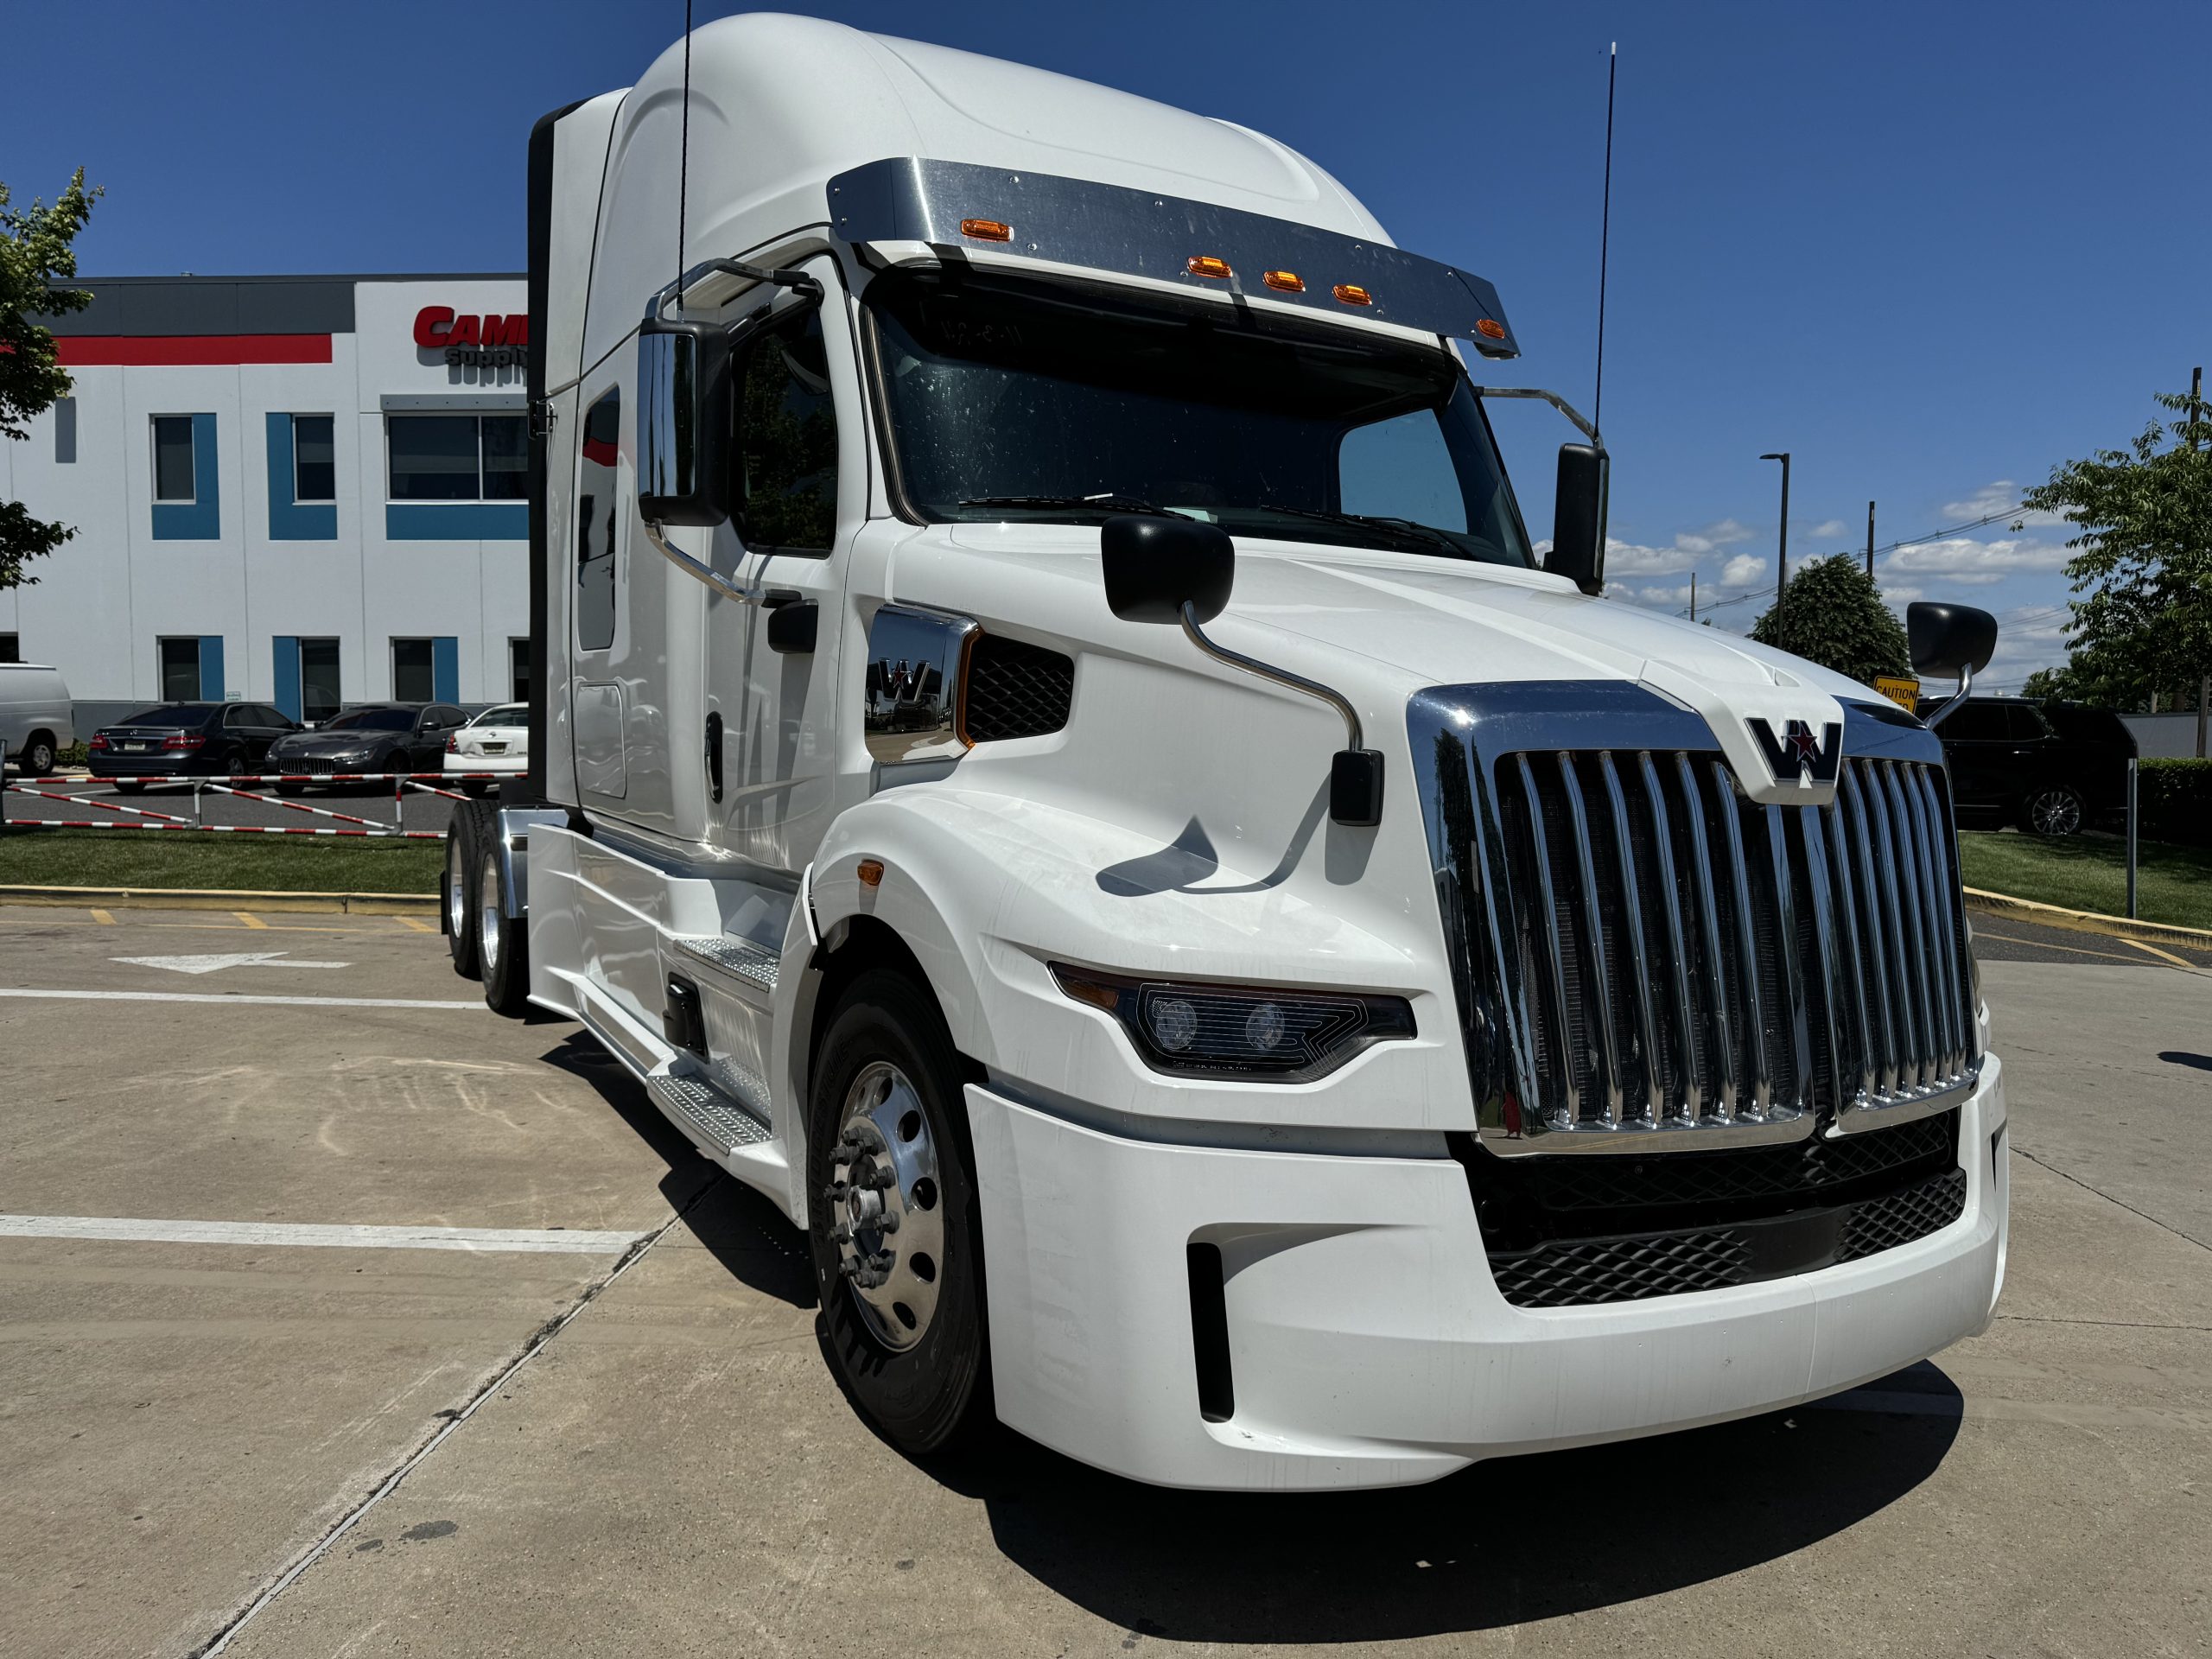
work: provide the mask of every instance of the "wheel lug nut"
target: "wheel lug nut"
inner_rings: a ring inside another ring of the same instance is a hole
[[[900,1218],[896,1212],[887,1212],[874,1218],[875,1230],[887,1235],[895,1233],[899,1229]]]

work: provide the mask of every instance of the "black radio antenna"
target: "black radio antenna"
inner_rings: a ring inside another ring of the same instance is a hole
[[[679,164],[679,202],[676,270],[676,300],[678,317],[683,315],[683,279],[685,268],[686,219],[688,181],[688,137],[692,23],[692,0],[685,0],[685,22]]]
[[[1597,334],[1596,382],[1592,406],[1592,428],[1601,430],[1603,362],[1606,302],[1606,282],[1609,255],[1610,189],[1614,124],[1614,96],[1618,60],[1618,41],[1614,41],[1609,52],[1608,93],[1604,170],[1603,204],[1601,210],[1601,254]]]

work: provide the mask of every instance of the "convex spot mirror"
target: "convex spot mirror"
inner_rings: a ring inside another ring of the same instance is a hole
[[[1236,556],[1232,538],[1217,526],[1184,518],[1122,515],[1108,518],[1102,530],[1103,571],[1107,600],[1113,614],[1128,621],[1179,624],[1184,604],[1192,605],[1200,623],[1213,620],[1225,607],[1232,592]]]
[[[1609,455],[1595,445],[1567,443],[1559,452],[1552,548],[1544,563],[1545,570],[1569,576],[1586,594],[1597,595],[1603,589],[1609,490]]]
[[[1916,672],[1932,677],[1955,677],[1982,671],[1991,659],[1998,637],[1998,623],[1992,614],[1981,609],[1947,602],[1916,601],[1908,607],[1907,625],[1910,655]]]
[[[733,420],[729,333],[721,324],[648,318],[641,324],[639,336],[638,503],[640,516],[649,523],[684,526],[718,526],[728,518],[728,461]]]

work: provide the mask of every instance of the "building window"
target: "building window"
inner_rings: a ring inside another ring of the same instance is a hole
[[[397,501],[520,501],[526,499],[527,430],[525,416],[518,414],[394,414],[387,415],[390,500]]]
[[[526,637],[512,637],[510,640],[510,683],[512,701],[526,703],[531,696],[532,679],[532,661],[530,639]]]
[[[393,699],[399,702],[429,702],[435,696],[433,641],[429,638],[411,639],[395,638],[391,641]]]
[[[54,458],[57,464],[74,464],[77,460],[78,437],[77,406],[74,397],[63,397],[54,404],[55,440]]]
[[[194,637],[162,637],[158,641],[161,697],[165,702],[189,702],[201,699],[200,639]]]
[[[12,632],[0,632],[0,663],[14,664],[22,662],[18,633]]]
[[[291,416],[294,460],[293,500],[296,504],[334,503],[336,499],[334,417],[329,415],[295,415]]]
[[[335,639],[302,638],[298,641],[301,719],[317,724],[334,716],[341,706],[339,641]]]
[[[154,450],[154,499],[156,502],[189,505],[196,501],[193,417],[188,415],[152,416]]]

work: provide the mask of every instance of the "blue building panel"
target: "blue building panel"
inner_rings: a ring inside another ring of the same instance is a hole
[[[270,411],[265,416],[268,456],[269,537],[273,541],[334,541],[338,537],[336,504],[301,504],[295,502],[295,462],[292,417],[289,412]]]
[[[410,502],[386,504],[386,539],[393,541],[448,540],[528,540],[528,505],[523,502],[461,503]]]
[[[194,499],[192,503],[154,502],[151,510],[151,534],[154,540],[213,540],[220,538],[219,495],[216,416],[213,412],[193,414]]]

